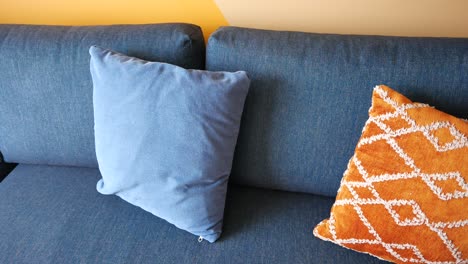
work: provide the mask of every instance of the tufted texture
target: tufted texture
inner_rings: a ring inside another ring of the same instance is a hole
[[[370,116],[345,174],[329,219],[325,220],[317,226],[314,232],[316,236],[355,250],[368,253],[393,262],[404,263],[408,262],[429,263],[463,263],[468,262],[468,180],[468,122],[439,111],[425,104],[413,103],[402,95],[385,86],[380,86],[374,90],[372,107],[369,112]]]

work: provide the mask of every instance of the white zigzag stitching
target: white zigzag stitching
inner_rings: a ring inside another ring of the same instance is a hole
[[[468,141],[467,137],[448,122],[434,122],[428,125],[422,126],[418,126],[408,115],[406,111],[408,109],[431,107],[425,104],[417,103],[407,104],[400,106],[395,102],[389,98],[385,90],[384,90],[378,86],[374,88],[381,98],[396,110],[392,113],[388,113],[377,116],[370,117],[366,123],[366,125],[372,122],[376,123],[385,133],[361,139],[358,146],[369,144],[377,140],[392,138],[415,132],[422,132],[423,134],[435,148],[437,151],[442,152],[456,149],[466,147],[468,146]],[[453,141],[448,143],[443,146],[439,146],[438,138],[431,134],[431,132],[442,128],[448,128],[454,139]],[[410,126],[410,128],[404,128],[393,131],[381,122],[396,117],[402,117]]]
[[[417,203],[413,200],[383,200],[374,187],[372,183],[401,179],[407,179],[420,177],[440,199],[445,200],[468,197],[468,185],[459,172],[440,173],[430,174],[423,173],[415,164],[413,159],[406,154],[399,146],[395,138],[408,133],[421,132],[434,146],[437,151],[441,152],[460,148],[468,146],[468,139],[452,125],[447,122],[437,122],[424,126],[419,126],[408,115],[405,110],[430,106],[417,103],[400,106],[388,97],[387,92],[378,86],[374,89],[383,100],[395,109],[395,113],[388,113],[369,118],[365,127],[372,121],[386,133],[361,139],[358,146],[372,143],[378,140],[385,140],[413,171],[408,173],[384,174],[370,177],[355,154],[350,160],[347,171],[348,172],[353,161],[365,182],[347,182],[343,179],[340,188],[347,187],[354,199],[342,199],[335,202],[334,206],[351,205],[370,233],[374,236],[376,240],[362,239],[338,239],[336,233],[334,215],[330,216],[329,227],[334,241],[339,244],[380,244],[393,256],[401,261],[432,263],[452,263],[450,262],[433,262],[426,259],[415,245],[407,244],[392,244],[383,242],[377,232],[363,214],[360,205],[371,204],[379,204],[383,205],[398,225],[426,225],[439,236],[458,263],[468,262],[468,260],[461,259],[461,253],[443,231],[442,228],[456,228],[468,225],[468,219],[451,222],[430,222]],[[443,193],[442,189],[435,184],[435,180],[446,180],[454,178],[465,192]],[[429,132],[441,128],[448,128],[455,139],[451,142],[440,147],[437,138]],[[382,122],[395,117],[402,117],[411,127],[393,131]],[[392,206],[410,205],[415,218],[402,220]],[[418,258],[405,259],[392,249],[411,249]],[[368,188],[371,192],[374,198],[361,199],[355,190],[356,187]]]

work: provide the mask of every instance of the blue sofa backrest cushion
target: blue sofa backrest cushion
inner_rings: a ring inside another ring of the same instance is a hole
[[[227,71],[246,70],[251,80],[251,87],[247,97],[230,180],[237,183],[268,188],[306,192],[334,196],[368,115],[373,87],[379,84],[385,84],[396,89],[414,101],[430,104],[443,111],[462,118],[468,118],[468,39],[420,38],[369,36],[354,36],[272,31],[225,27],[215,32],[208,41],[206,69]]]
[[[199,26],[185,24],[155,24],[149,25],[83,26],[41,26],[19,25],[0,25],[0,151],[8,162],[97,167],[94,142],[92,93],[93,89],[89,67],[90,58],[88,51],[91,45],[98,45],[147,60],[172,63],[187,68],[203,69],[204,65],[204,40]]]

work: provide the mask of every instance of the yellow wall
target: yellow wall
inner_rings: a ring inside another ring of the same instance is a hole
[[[185,22],[201,25],[206,37],[218,27],[224,25],[230,25],[270,29],[295,30],[314,32],[416,36],[468,37],[468,0],[132,0],[82,0],[78,1],[62,0],[0,0],[0,23],[60,24],[69,25],[80,25],[134,23]]]
[[[81,0],[77,1],[63,0],[0,0],[0,23],[50,24],[73,25],[120,24],[134,23],[133,24],[151,23],[174,22],[184,22],[193,23],[201,26],[206,36],[210,35],[217,27],[228,24],[213,0]]]

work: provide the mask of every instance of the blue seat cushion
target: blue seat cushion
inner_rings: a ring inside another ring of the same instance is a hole
[[[329,215],[333,199],[327,197],[243,187],[231,186],[228,191],[223,236],[215,243],[199,243],[192,235],[173,226],[149,213],[127,203],[116,196],[102,196],[95,190],[95,182],[101,177],[97,169],[27,165],[18,165],[13,171],[0,185],[0,263],[184,263],[382,263],[378,259],[351,251],[315,238],[312,233],[313,226]]]

